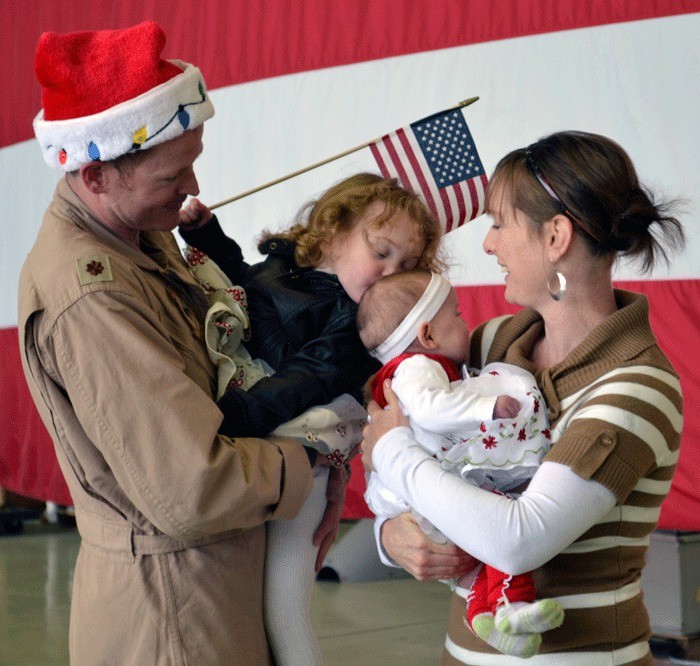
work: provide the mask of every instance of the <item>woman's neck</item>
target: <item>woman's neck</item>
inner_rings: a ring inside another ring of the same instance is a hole
[[[571,351],[581,344],[590,333],[617,310],[612,284],[608,281],[601,285],[590,285],[585,294],[570,290],[561,302],[553,302],[540,310],[544,323],[544,333],[533,348],[530,359],[537,368],[544,369],[549,368],[563,361]]]

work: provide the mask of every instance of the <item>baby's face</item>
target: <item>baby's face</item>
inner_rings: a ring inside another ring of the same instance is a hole
[[[431,323],[434,338],[439,346],[438,353],[448,357],[459,366],[466,361],[469,353],[470,332],[466,322],[462,317],[459,308],[459,302],[455,290],[451,289],[450,293]]]

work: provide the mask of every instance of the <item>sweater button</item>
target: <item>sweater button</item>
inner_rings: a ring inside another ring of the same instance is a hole
[[[606,435],[601,438],[601,441],[602,445],[607,447],[612,446],[613,442],[612,436]]]

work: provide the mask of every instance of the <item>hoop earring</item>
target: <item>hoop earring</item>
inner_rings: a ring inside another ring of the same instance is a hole
[[[552,263],[552,269],[548,277],[547,284],[547,290],[552,299],[558,302],[564,298],[567,290],[567,281],[564,275],[560,272],[556,270],[556,266]],[[555,277],[557,281],[557,290],[552,290],[552,282]]]

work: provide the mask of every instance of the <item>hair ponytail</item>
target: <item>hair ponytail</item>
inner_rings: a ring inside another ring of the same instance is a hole
[[[576,233],[582,238],[594,256],[614,254],[640,261],[642,272],[649,273],[660,260],[668,265],[670,252],[682,249],[685,244],[685,235],[681,222],[672,214],[679,201],[657,202],[651,193],[641,186],[631,160],[622,147],[610,139],[599,135],[575,131],[564,131],[547,136],[526,148],[512,151],[499,162],[491,179],[490,192],[503,191],[501,184],[507,188],[513,206],[522,211],[539,227],[559,212],[571,219]],[[491,210],[493,203],[489,196],[486,207]]]

